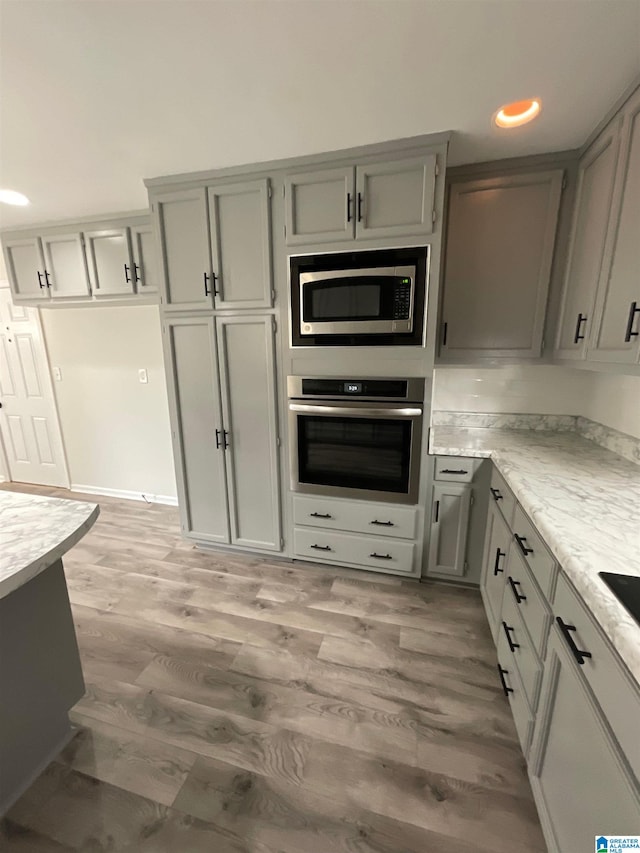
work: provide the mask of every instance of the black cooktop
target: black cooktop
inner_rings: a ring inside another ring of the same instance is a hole
[[[620,574],[601,572],[599,575],[636,621],[640,624],[640,576],[629,576]]]

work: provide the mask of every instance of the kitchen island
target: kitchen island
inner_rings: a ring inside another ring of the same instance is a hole
[[[99,513],[98,505],[0,490],[0,817],[70,739],[72,732],[67,712],[84,695],[84,683],[61,557],[92,527]]]

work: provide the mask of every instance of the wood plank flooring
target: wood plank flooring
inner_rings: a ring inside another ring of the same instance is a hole
[[[498,681],[494,649],[478,592],[353,571],[197,550],[181,539],[176,509],[100,497],[101,515],[94,529],[64,559],[87,690],[71,715],[78,734],[0,822],[0,849],[14,853],[125,851],[136,853],[494,853],[543,853],[545,848],[512,718]],[[15,490],[97,500],[53,489],[4,485]]]

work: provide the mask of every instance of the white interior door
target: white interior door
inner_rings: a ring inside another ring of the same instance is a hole
[[[9,287],[0,287],[0,413],[0,430],[8,463],[9,475],[12,481],[64,487],[70,487],[60,430],[39,318],[37,309],[12,304]]]

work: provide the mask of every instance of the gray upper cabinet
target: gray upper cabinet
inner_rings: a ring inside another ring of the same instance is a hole
[[[169,310],[192,310],[213,309],[213,286],[209,240],[209,232],[206,189],[198,188],[193,190],[172,192],[158,195],[152,199],[152,211],[161,261],[160,277],[165,308]]]
[[[248,182],[210,187],[208,191],[209,223],[213,265],[213,283],[215,308],[228,310],[269,308],[272,304],[272,265],[271,260],[270,189],[268,180],[258,180]]]
[[[436,168],[436,155],[428,155],[424,157],[360,166],[356,167],[356,188],[355,211],[356,238],[370,238],[429,234],[433,231],[434,215],[434,199]]]
[[[540,356],[563,177],[562,170],[452,182],[450,186],[440,330],[440,360],[463,361],[490,357],[534,358]]]
[[[602,267],[606,236],[611,207],[615,173],[619,146],[619,121],[615,119],[587,150],[580,163],[577,190],[556,347],[556,356],[566,359],[585,359],[588,338],[592,329],[595,298]]]
[[[353,239],[354,234],[355,200],[355,175],[353,167],[325,169],[307,173],[290,175],[285,178],[286,232],[286,241],[288,245],[337,241]]]
[[[120,296],[134,293],[134,283],[133,264],[131,256],[129,233],[127,228],[84,231],[85,244],[92,290],[95,296]]]
[[[588,360],[631,363],[640,360],[640,89],[626,107],[621,136],[621,149],[614,193],[607,245],[598,292],[592,338],[587,355]]]
[[[435,154],[336,168],[320,169],[316,171],[291,175],[285,177],[286,241],[288,245],[309,244],[338,241],[427,235],[433,232],[435,187],[437,160]]]
[[[278,463],[278,442],[276,408],[274,334],[273,319],[270,315],[254,316],[218,316],[217,324],[225,442],[231,537],[231,544],[263,550],[280,550],[280,497]]]
[[[133,226],[130,228],[133,259],[133,276],[137,294],[150,294],[158,292],[158,275],[155,240],[152,225]]]
[[[14,302],[44,300],[49,298],[45,275],[45,266],[40,239],[36,237],[24,238],[17,237],[3,240],[4,256]]]
[[[52,298],[81,297],[90,295],[90,287],[81,232],[77,233],[48,235],[42,237],[42,244],[46,270],[45,274]]]
[[[229,526],[227,502],[223,423],[219,394],[218,364],[214,321],[212,317],[169,319],[164,328],[163,338],[170,408],[172,419],[172,435],[183,533],[198,540],[215,543],[229,543]]]
[[[434,484],[433,491],[432,519],[427,574],[463,576],[465,569],[466,548],[471,492],[471,486],[444,482]]]

